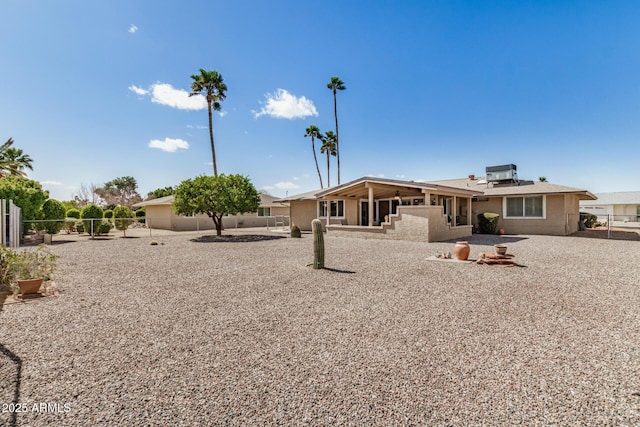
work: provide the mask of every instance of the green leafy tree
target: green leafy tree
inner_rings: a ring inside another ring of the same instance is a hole
[[[189,96],[201,95],[204,93],[206,98],[208,109],[209,131],[213,162],[214,176],[218,176],[214,139],[212,116],[212,110],[218,111],[222,108],[220,102],[226,98],[227,87],[223,80],[222,76],[216,71],[208,71],[200,68],[200,74],[192,75],[191,78],[193,81],[191,87],[192,91]]]
[[[107,206],[116,207],[114,206],[121,205],[130,207],[134,204],[143,200],[137,191],[137,181],[132,176],[125,176],[123,177],[119,177],[104,184],[103,187],[96,189],[96,191],[100,197],[104,200]]]
[[[67,211],[71,209],[78,209],[79,207],[76,201],[74,200],[69,200],[67,201],[60,201],[64,206]]]
[[[42,219],[42,207],[44,203],[48,198],[48,191],[43,190],[39,182],[23,178],[12,176],[5,176],[0,181],[0,199],[12,200],[15,205],[21,208],[22,212],[23,225],[23,229],[25,233],[31,228],[31,223],[26,222],[32,220],[38,220]]]
[[[225,214],[232,215],[248,212],[255,212],[258,208],[260,201],[259,193],[248,178],[237,174],[226,175],[222,174],[217,176],[201,176],[183,181],[176,189],[173,207],[175,212],[182,215],[207,214],[214,222],[218,236],[222,236],[222,218]]]
[[[23,153],[23,150],[12,147],[14,142],[12,138],[9,138],[5,143],[0,146],[0,177],[9,176],[26,177],[25,169],[33,170],[32,163],[33,161],[29,155]]]
[[[147,200],[150,200],[173,195],[175,191],[174,187],[170,186],[169,187],[159,188],[152,191],[147,194]]]
[[[336,138],[335,134],[331,131],[327,131],[323,139],[323,143],[320,149],[321,153],[326,153],[327,159],[327,184],[330,188],[330,156],[336,156],[337,150]]]
[[[82,208],[80,215],[83,223],[84,231],[93,235],[99,234],[99,228],[103,218],[104,212],[102,208],[94,204],[90,204]]]
[[[335,130],[335,140],[337,160],[337,170],[338,186],[341,182],[341,175],[339,148],[339,132],[338,127],[337,104],[337,91],[341,91],[346,90],[346,86],[345,86],[343,81],[336,76],[332,76],[329,83],[327,84],[327,88],[331,90],[333,94],[334,104]]]
[[[312,150],[316,167],[320,182],[321,190],[323,187],[323,183],[315,149],[315,138],[322,142],[323,136],[320,130],[317,126],[313,124],[306,128],[306,132],[305,137],[310,137],[312,144]]]
[[[128,207],[124,206],[117,206],[113,211],[114,224],[117,230],[123,231],[123,234],[126,238],[126,230],[135,220],[133,219],[134,215],[132,211]]]
[[[44,202],[42,209],[44,220],[50,220],[43,223],[44,230],[50,234],[58,234],[64,225],[64,220],[66,216],[66,211],[64,205],[60,201],[53,199],[49,199]]]

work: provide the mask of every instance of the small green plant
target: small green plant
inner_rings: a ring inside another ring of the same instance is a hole
[[[495,213],[486,212],[484,213],[478,214],[477,219],[478,217],[478,222],[479,232],[482,234],[496,234],[497,230],[498,222],[499,218],[499,214]]]
[[[52,253],[46,246],[41,244],[34,250],[24,250],[15,253],[15,257],[11,261],[9,265],[9,272],[13,280],[23,279],[43,278],[45,281],[50,279],[56,267],[56,261],[58,256]]]
[[[145,217],[146,213],[143,207],[140,209],[136,210],[135,213],[136,218],[138,218],[138,222],[144,224],[145,222]]]
[[[597,225],[596,224],[598,220],[597,221],[597,216],[593,214],[585,212],[580,212],[580,220],[584,227],[588,228],[592,228]]]
[[[291,228],[291,237],[294,238],[301,238],[301,232],[300,228],[296,225],[293,225]]]
[[[154,240],[153,240],[148,243],[151,245],[158,245],[158,242]]]
[[[97,231],[95,230],[98,235],[106,234],[110,233],[109,232],[112,228],[113,227],[111,223],[107,221],[102,221],[102,222],[94,224],[95,228],[97,224]]]
[[[80,210],[73,208],[66,210],[66,216],[67,218],[71,218],[80,219],[81,212],[80,211]]]
[[[108,209],[104,211],[104,218],[108,220],[111,220],[113,216],[114,212],[112,209]]]
[[[81,221],[77,221],[74,225],[75,230],[80,234],[84,233],[84,223]]]

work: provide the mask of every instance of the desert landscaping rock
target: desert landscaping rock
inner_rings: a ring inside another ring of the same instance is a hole
[[[639,242],[630,241],[540,236],[472,236],[470,260],[503,241],[522,268],[427,261],[430,256],[453,250],[455,242],[427,243],[325,237],[327,270],[307,268],[313,257],[312,237],[270,239],[275,234],[251,232],[244,237],[221,239],[178,233],[123,239],[116,236],[102,240],[77,239],[51,246],[60,257],[56,283],[60,295],[0,307],[0,403],[26,402],[29,411],[15,414],[16,426],[159,425],[175,426],[220,425],[640,425],[640,283]],[[33,403],[69,404],[70,411],[32,412]],[[12,413],[0,413],[0,424],[11,425]]]

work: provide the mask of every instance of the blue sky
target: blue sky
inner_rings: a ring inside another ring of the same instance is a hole
[[[325,86],[333,74],[343,79],[348,90],[338,93],[342,182],[368,175],[411,180],[436,180],[484,174],[485,166],[516,163],[521,178],[547,177],[550,182],[598,192],[640,190],[640,6],[639,2],[543,1],[192,1],[170,2],[115,0],[101,2],[87,1],[3,0],[0,33],[0,141],[10,138],[34,159],[34,171],[29,174],[59,199],[70,200],[81,184],[99,184],[126,174],[137,178],[140,194],[212,171],[206,107],[202,99],[185,97],[193,75],[201,68],[220,71],[229,89],[220,114],[213,116],[219,172],[247,174],[257,187],[278,196],[320,188],[309,139],[303,137],[307,125],[314,123],[324,131],[334,129],[332,93]],[[336,163],[332,159],[332,184],[336,184]],[[321,168],[326,179],[326,158],[319,157]]]

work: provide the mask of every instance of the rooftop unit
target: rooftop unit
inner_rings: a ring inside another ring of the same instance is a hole
[[[486,178],[487,182],[495,182],[499,183],[510,182],[518,182],[517,171],[516,165],[512,164],[505,165],[486,167]]]

